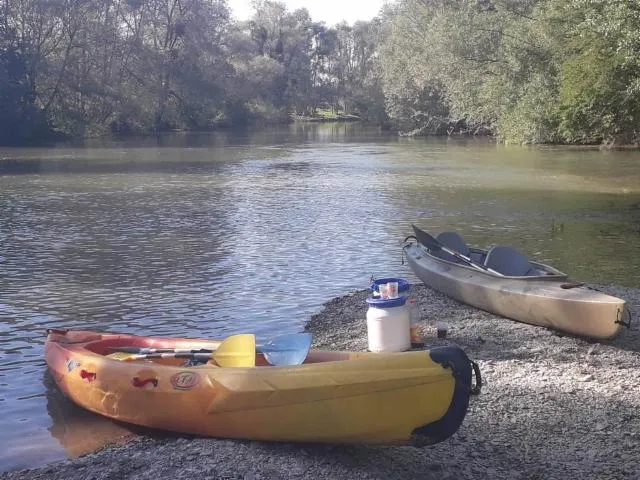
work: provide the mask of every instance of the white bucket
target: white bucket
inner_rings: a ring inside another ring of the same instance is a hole
[[[401,296],[397,298],[384,300],[379,298],[370,297],[366,299],[369,306],[367,313],[368,349],[372,352],[397,352],[409,350],[411,345],[410,338],[410,315],[406,303],[407,297]]]

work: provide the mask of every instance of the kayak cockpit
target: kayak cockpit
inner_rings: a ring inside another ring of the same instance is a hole
[[[526,256],[513,247],[505,245],[495,245],[487,250],[469,247],[461,236],[455,232],[442,232],[434,238],[441,244],[469,259],[476,264],[499,273],[503,276],[512,277],[567,277],[564,273],[550,266],[529,260]],[[463,260],[442,249],[427,249],[430,256],[462,266],[468,266]]]
[[[190,338],[145,337],[132,335],[121,335],[106,334],[97,336],[87,337],[86,342],[70,342],[74,343],[82,343],[82,348],[88,352],[116,360],[122,360],[116,353],[130,348],[145,349],[150,349],[215,351],[221,344],[221,340],[209,340]],[[315,350],[310,350],[302,363],[307,364],[353,360],[367,356],[370,352],[350,352]],[[129,360],[171,366],[196,366],[198,362],[190,363],[183,358],[165,358],[131,359]],[[268,362],[264,354],[256,351],[255,362],[255,367],[272,367],[273,365]],[[76,340],[85,340],[81,337]],[[202,361],[198,364],[206,363]]]

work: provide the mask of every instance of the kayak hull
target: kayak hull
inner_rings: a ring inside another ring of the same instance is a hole
[[[46,362],[59,388],[77,404],[96,413],[124,422],[177,432],[225,438],[236,438],[271,441],[422,445],[440,442],[455,433],[465,417],[470,396],[474,391],[472,384],[472,363],[458,347],[441,347],[433,350],[385,354],[365,352],[332,352],[311,350],[303,365],[280,367],[268,366],[260,353],[256,357],[257,366],[250,368],[222,368],[208,364],[185,368],[178,359],[145,360],[122,362],[105,356],[113,346],[133,346],[159,348],[217,348],[219,341],[147,337],[79,331],[49,332],[45,346]]]
[[[521,277],[499,276],[438,258],[417,243],[411,243],[404,246],[404,254],[412,270],[424,284],[461,302],[504,317],[530,324],[549,328],[579,336],[597,339],[608,339],[617,335],[625,319],[626,301],[583,286],[572,286],[564,275]]]

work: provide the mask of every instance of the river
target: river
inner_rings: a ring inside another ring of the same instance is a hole
[[[46,327],[88,328],[140,334],[217,337],[240,332],[255,332],[259,341],[278,334],[300,332],[306,322],[329,298],[368,286],[371,276],[400,276],[415,281],[407,265],[401,264],[401,245],[414,223],[432,233],[457,229],[471,245],[511,244],[536,260],[553,265],[578,280],[640,287],[640,153],[557,147],[504,147],[483,139],[403,138],[354,124],[296,124],[265,129],[201,134],[177,134],[141,139],[94,141],[53,147],[0,149],[0,431],[0,471],[33,466],[86,452],[127,432],[127,428],[73,407],[50,382],[42,354]]]

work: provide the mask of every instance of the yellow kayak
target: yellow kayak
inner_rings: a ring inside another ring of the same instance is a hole
[[[73,401],[84,408],[117,420],[143,426],[178,432],[225,438],[302,442],[430,445],[444,440],[456,432],[466,415],[470,396],[480,392],[481,384],[479,369],[460,348],[452,346],[398,353],[342,352],[310,350],[301,365],[272,366],[267,363],[263,354],[256,351],[254,367],[220,367],[213,363],[188,367],[181,358],[159,358],[122,361],[109,356],[120,347],[131,346],[143,348],[208,349],[215,351],[222,341],[182,338],[146,337],[120,334],[52,329],[48,331],[45,347],[46,362],[58,386]]]

